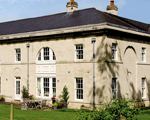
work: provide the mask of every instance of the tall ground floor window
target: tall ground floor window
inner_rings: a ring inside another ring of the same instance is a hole
[[[38,77],[37,80],[37,96],[40,97],[51,97],[56,96],[56,78],[46,77]]]
[[[117,96],[117,78],[112,78],[112,94],[114,100]]]
[[[83,79],[81,78],[76,78],[76,88],[75,89],[76,99],[81,100],[83,100]]]
[[[142,78],[142,98],[145,98],[146,96],[146,78]]]

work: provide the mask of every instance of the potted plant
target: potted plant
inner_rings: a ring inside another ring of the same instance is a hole
[[[69,98],[69,94],[67,86],[65,85],[62,92],[62,95],[59,96],[64,100],[64,108],[67,108],[67,102]]]
[[[31,95],[29,95],[30,100],[33,100],[34,98],[33,94]]]
[[[52,100],[52,104],[56,103],[55,102],[55,98],[57,97],[54,96],[50,99]]]
[[[24,85],[21,92],[22,92],[23,101],[25,101],[25,98],[29,98],[29,93],[26,87]]]
[[[54,110],[57,110],[58,104],[56,101],[52,106],[54,107]]]

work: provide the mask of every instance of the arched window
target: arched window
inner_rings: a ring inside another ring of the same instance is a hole
[[[36,78],[37,76],[36,83],[36,97],[43,98],[50,98],[54,96],[56,96],[56,57],[54,51],[48,47],[43,47],[38,54],[36,61]]]
[[[43,48],[42,48],[38,55],[38,61],[55,61],[56,59],[55,53],[53,52],[54,51],[49,48],[50,47],[45,47]]]

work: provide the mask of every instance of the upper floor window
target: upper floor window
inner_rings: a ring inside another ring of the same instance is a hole
[[[112,60],[117,60],[117,44],[116,43],[112,43]]]
[[[50,51],[48,47],[44,48],[43,47],[43,51],[44,55],[43,54],[44,60],[50,60]]]
[[[81,44],[82,45],[78,45],[74,46],[76,47],[76,59],[83,59],[83,45]]]
[[[56,60],[56,57],[54,53],[49,47],[44,47],[46,48],[42,48],[38,55],[38,61],[51,61]]]
[[[142,62],[146,62],[146,48],[142,48]]]
[[[19,49],[15,49],[16,55],[16,61],[21,61],[21,50]]]
[[[117,78],[112,78],[112,94],[114,100],[117,96]]]
[[[146,78],[142,78],[142,98],[146,97]]]

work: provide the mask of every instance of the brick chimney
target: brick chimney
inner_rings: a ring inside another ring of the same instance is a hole
[[[114,4],[114,0],[111,0],[110,3],[110,4],[111,5],[107,6],[107,12],[112,14],[117,15],[118,9],[119,8],[115,5]]]
[[[78,3],[73,0],[70,0],[70,2],[68,2],[66,6],[67,8],[67,12],[73,12],[78,10]]]

